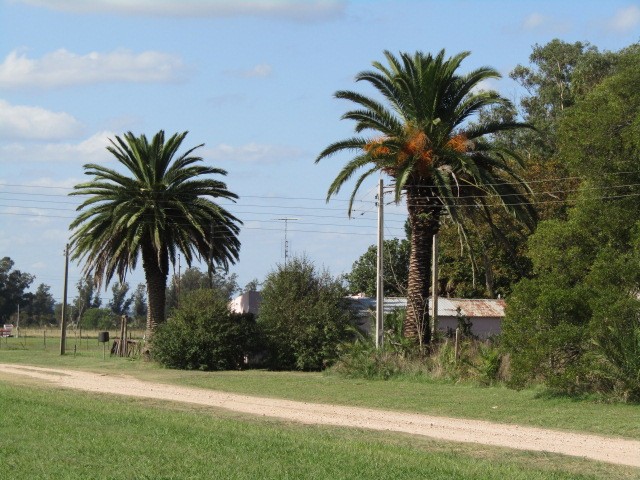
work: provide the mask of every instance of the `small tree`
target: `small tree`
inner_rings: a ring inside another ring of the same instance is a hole
[[[170,314],[171,310],[178,307],[182,298],[190,292],[202,289],[209,289],[215,291],[217,296],[230,300],[235,292],[239,290],[236,274],[227,274],[223,271],[208,273],[202,271],[195,267],[192,267],[185,270],[183,274],[179,276],[177,274],[172,277],[166,292],[166,305],[167,313]]]
[[[126,297],[129,291],[129,285],[125,282],[118,282],[113,284],[112,289],[112,298],[110,302],[108,302],[108,308],[117,316],[121,316],[129,313],[129,308],[133,301],[133,296]]]
[[[236,314],[229,311],[227,300],[215,295],[211,289],[200,289],[184,295],[180,306],[172,311],[172,315],[165,323],[160,325],[154,335],[154,356],[161,364],[173,368],[192,370],[218,370],[239,369],[243,364],[244,356],[253,350],[257,333],[256,324],[252,314]]]
[[[80,322],[85,311],[94,308],[100,308],[102,304],[102,301],[96,287],[95,283],[92,277],[84,277],[79,280],[76,285],[77,289],[77,296],[72,306],[72,317],[74,322]]]
[[[26,325],[41,325],[49,323],[55,320],[54,313],[54,309],[55,301],[50,292],[50,286],[44,284],[40,284],[35,293],[31,295],[30,301],[24,309],[27,316],[27,320]]]
[[[395,238],[391,240],[385,240],[383,244],[383,263],[385,275],[384,292],[386,296],[402,296],[406,295],[409,264],[410,245],[408,240]],[[368,296],[375,296],[376,288],[377,246],[373,245],[352,265],[352,271],[346,275],[350,293],[364,293]]]
[[[146,318],[148,309],[147,305],[146,296],[146,286],[143,284],[138,284],[135,291],[133,295],[133,304],[132,311],[136,324],[139,325],[143,324]]]
[[[115,318],[111,310],[107,308],[90,308],[83,313],[82,318],[81,327],[87,329],[110,329],[116,326]]]
[[[294,258],[285,265],[280,265],[268,275],[263,285],[261,307],[259,313],[259,324],[264,328],[270,356],[270,368],[277,369],[321,370],[333,362],[337,357],[338,344],[352,337],[354,315],[345,300],[345,291],[340,282],[332,277],[327,271],[317,272],[312,262],[304,258]]]
[[[7,321],[11,315],[17,311],[18,305],[25,302],[25,291],[29,288],[35,277],[27,273],[24,273],[18,270],[12,270],[14,263],[9,257],[0,258],[0,321]]]

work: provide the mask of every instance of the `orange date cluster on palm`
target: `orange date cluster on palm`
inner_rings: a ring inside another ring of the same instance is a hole
[[[383,160],[392,161],[396,164],[382,167],[383,171],[395,178],[398,168],[404,166],[408,160],[414,159],[417,172],[422,176],[428,175],[433,165],[436,156],[430,140],[426,134],[422,131],[418,131],[410,134],[405,141],[401,142],[402,147],[394,151],[389,147],[386,138],[377,138],[372,140],[365,144],[364,149],[372,158]],[[465,135],[459,134],[450,138],[444,145],[445,150],[452,150],[459,153],[466,153],[469,149],[469,142]]]

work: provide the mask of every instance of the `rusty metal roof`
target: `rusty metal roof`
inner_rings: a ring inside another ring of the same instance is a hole
[[[504,317],[504,311],[506,303],[504,299],[447,299],[460,308],[464,315],[471,318],[476,317],[499,318]]]
[[[438,317],[456,317],[459,307],[461,314],[470,318],[500,318],[504,317],[505,300],[501,299],[466,299],[448,298],[440,297],[438,300]],[[397,309],[405,309],[407,304],[406,298],[400,297],[386,297],[384,300],[384,313],[387,314]],[[362,310],[375,311],[376,305],[376,299],[372,297],[354,296],[348,298],[357,303]],[[430,300],[429,309],[431,315],[433,306]]]

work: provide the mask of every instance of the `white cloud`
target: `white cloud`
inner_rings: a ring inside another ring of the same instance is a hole
[[[618,10],[612,18],[607,23],[609,29],[615,32],[624,33],[628,32],[640,25],[640,7],[636,5],[631,5],[631,6]]]
[[[262,77],[267,77],[271,75],[272,71],[272,67],[267,64],[263,63],[257,65],[250,69],[246,70],[230,70],[226,71],[227,74],[232,76],[239,77],[251,78]]]
[[[525,30],[531,30],[541,26],[545,23],[545,17],[538,13],[533,13],[526,17],[522,25]]]
[[[567,22],[559,21],[551,17],[535,12],[525,17],[521,25],[521,28],[526,31],[541,31],[547,33],[555,33],[553,34],[565,33],[570,30],[570,26]]]
[[[78,136],[82,130],[82,125],[72,116],[63,112],[53,112],[39,107],[12,105],[5,101],[0,99],[0,138],[25,140],[56,140]]]
[[[113,132],[104,131],[95,134],[89,138],[78,143],[62,143],[28,144],[14,143],[0,146],[0,162],[50,163],[54,162],[73,163],[103,163],[112,161],[113,157],[106,149],[109,144],[108,138],[114,138]]]
[[[246,100],[246,96],[242,94],[225,94],[223,95],[218,95],[208,98],[207,101],[208,105],[215,107],[224,107],[230,105],[235,106],[244,103]]]
[[[74,13],[108,13],[120,15],[135,15],[177,17],[227,17],[248,16],[286,18],[291,20],[307,22],[328,20],[341,16],[345,9],[345,0],[309,0],[305,1],[295,0],[191,0],[187,1],[173,0],[94,0],[90,1],[68,0],[17,0],[26,4]]]
[[[233,146],[225,144],[220,144],[212,148],[206,148],[201,152],[202,156],[205,160],[227,161],[249,163],[274,163],[288,160],[302,156],[302,151],[293,147],[259,144],[253,142],[248,144],[240,146]]]
[[[8,54],[0,66],[0,88],[18,88],[27,87],[56,88],[78,85],[117,82],[144,83],[170,82],[179,81],[183,66],[181,59],[175,56],[159,52],[149,51],[136,54],[127,50],[119,50],[107,53],[92,52],[85,55],[76,54],[63,49],[45,55],[39,59],[30,59],[25,54],[15,50]]]
[[[250,77],[266,77],[270,75],[272,71],[272,67],[267,64],[259,64],[249,71],[245,72],[245,76]]]

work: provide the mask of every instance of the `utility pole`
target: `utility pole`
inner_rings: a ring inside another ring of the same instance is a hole
[[[378,204],[378,227],[377,254],[376,309],[376,349],[382,347],[384,334],[384,270],[383,266],[384,230],[384,224],[383,211],[384,207],[383,188],[383,180],[379,179]]]
[[[181,272],[181,257],[179,253],[178,256],[178,275],[176,284],[177,288],[177,303],[178,307],[180,306],[180,302]]]
[[[431,327],[431,340],[434,341],[437,329],[438,317],[438,297],[439,293],[438,280],[439,275],[438,268],[438,235],[437,233],[433,235],[432,258],[432,310],[433,308]]]
[[[213,289],[213,275],[214,271],[213,264],[213,242],[214,226],[211,222],[210,229],[210,244],[208,262],[209,287]]]
[[[284,221],[285,225],[285,237],[284,248],[285,266],[286,268],[289,252],[289,246],[287,234],[288,232],[288,222],[291,221],[296,221],[300,219],[298,218],[288,217],[285,217],[281,218],[277,218],[274,220],[283,221]]]
[[[61,317],[61,332],[60,351],[60,355],[65,355],[66,339],[66,333],[67,321],[66,317],[67,309],[67,296],[68,274],[69,252],[69,244],[67,243],[65,251],[65,269],[64,274],[63,295],[63,299]]]

